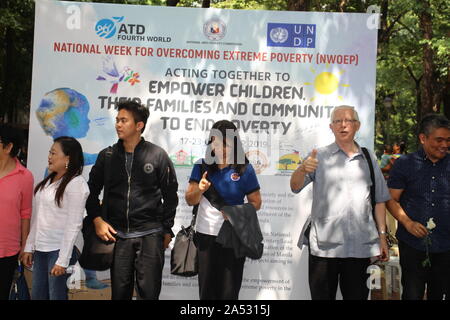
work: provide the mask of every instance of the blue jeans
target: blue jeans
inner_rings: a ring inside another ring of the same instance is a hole
[[[48,252],[35,251],[34,256],[32,286],[31,297],[32,295],[32,300],[68,300],[68,294],[67,281],[70,275],[71,274],[67,274],[57,277],[50,275],[50,273],[54,266],[58,258],[59,250]],[[68,265],[72,265],[76,263],[75,249]]]

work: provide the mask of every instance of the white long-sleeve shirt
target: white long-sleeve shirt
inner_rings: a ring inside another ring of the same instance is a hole
[[[36,193],[33,205],[33,213],[31,221],[31,229],[25,247],[25,252],[34,252],[35,250],[45,252],[60,250],[56,265],[63,267],[68,267],[75,241],[82,227],[82,222],[85,210],[85,203],[89,194],[89,189],[85,179],[81,176],[77,176],[70,181],[66,186],[60,208],[55,201],[55,193],[61,181],[61,179],[54,183],[50,184],[50,180],[44,187]]]

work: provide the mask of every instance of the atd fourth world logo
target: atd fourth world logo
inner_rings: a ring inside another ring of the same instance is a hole
[[[98,21],[95,27],[95,31],[98,36],[105,39],[108,39],[112,37],[117,33],[117,39],[121,40],[125,40],[142,41],[146,40],[143,35],[145,32],[145,26],[137,24],[118,24],[124,20],[124,16],[120,17],[112,17],[112,19],[102,19]]]
[[[116,32],[116,25],[122,21],[123,21],[124,17],[120,17],[115,17],[111,18],[114,20],[108,19],[102,19],[98,21],[95,27],[96,34],[99,36],[103,38],[108,39],[114,36]]]

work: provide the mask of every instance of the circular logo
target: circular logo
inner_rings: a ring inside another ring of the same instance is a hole
[[[232,181],[235,181],[236,182],[240,180],[240,175],[237,173],[232,173],[230,177]]]
[[[210,40],[216,41],[220,40],[225,36],[226,32],[226,24],[219,19],[215,18],[210,20],[209,20],[204,24],[203,31],[206,37]]]
[[[154,168],[152,164],[151,163],[147,163],[143,166],[145,167],[143,168],[145,173],[149,174],[153,172]]]
[[[262,152],[258,150],[253,150],[246,153],[247,158],[254,168],[256,173],[259,174],[263,172],[268,166],[268,160],[266,155]]]
[[[103,19],[98,21],[95,27],[95,30],[98,36],[99,36],[106,39],[110,38],[114,35],[116,31],[116,27],[114,22],[112,20],[108,19]]]
[[[275,28],[270,31],[270,39],[275,43],[284,43],[288,38],[288,30],[284,28],[278,27],[279,28]]]

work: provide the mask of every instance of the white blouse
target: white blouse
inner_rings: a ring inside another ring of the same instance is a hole
[[[85,210],[85,204],[89,194],[89,189],[85,179],[81,176],[76,176],[66,186],[60,208],[55,201],[55,193],[61,181],[61,179],[54,183],[47,182],[46,186],[35,194],[35,198],[33,204],[33,212],[30,233],[27,240],[25,248],[25,252],[34,252],[35,250],[45,252],[60,250],[56,264],[64,268],[68,267],[75,241],[81,229]]]

